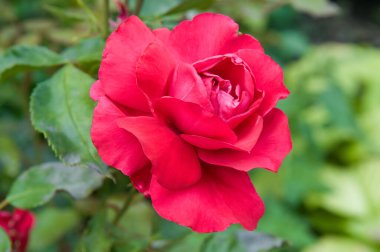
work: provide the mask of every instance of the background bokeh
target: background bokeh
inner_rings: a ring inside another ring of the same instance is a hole
[[[113,170],[117,183],[109,180],[91,196],[83,200],[76,201],[64,193],[57,194],[49,204],[34,210],[37,215],[37,224],[32,233],[30,251],[202,251],[247,251],[364,252],[380,251],[380,37],[380,1],[344,0],[331,2],[324,0],[156,0],[129,1],[129,10],[136,11],[141,2],[140,17],[152,27],[166,26],[172,27],[184,18],[190,18],[199,12],[210,11],[227,14],[239,23],[241,32],[251,34],[261,41],[267,53],[284,68],[286,83],[292,94],[278,105],[288,115],[292,132],[294,149],[284,162],[277,175],[258,168],[249,174],[266,204],[266,212],[256,232],[246,232],[236,226],[222,233],[204,235],[195,233],[159,218],[151,208],[149,202],[140,197],[136,198],[131,207],[118,226],[112,226],[108,220],[113,215],[112,208],[121,204],[128,180]],[[35,86],[50,77],[58,67],[27,69],[20,68],[11,73],[3,71],[9,63],[9,49],[20,44],[44,46],[62,55],[80,69],[96,77],[104,43],[102,25],[105,0],[1,0],[0,29],[0,98],[0,199],[4,198],[16,177],[27,168],[40,163],[56,159],[42,135],[34,130],[30,122],[29,97]],[[114,1],[109,1],[111,12],[109,19],[116,21],[119,10]],[[98,206],[106,201],[107,210]]]

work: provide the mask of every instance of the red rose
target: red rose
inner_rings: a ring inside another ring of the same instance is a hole
[[[241,223],[246,229],[253,230],[264,211],[264,205],[254,188],[247,173],[252,168],[262,167],[276,172],[282,161],[292,148],[287,119],[284,113],[274,107],[279,99],[287,97],[289,93],[284,85],[282,70],[263,50],[258,41],[250,35],[238,35],[238,25],[228,17],[220,14],[206,13],[197,16],[191,21],[183,21],[171,31],[165,28],[151,30],[137,17],[131,16],[108,37],[99,72],[99,80],[92,86],[91,97],[99,102],[95,108],[91,133],[93,142],[104,162],[128,175],[136,188],[150,198],[156,211],[163,217],[199,232],[221,231],[233,223]]]
[[[4,229],[9,236],[12,243],[12,251],[17,252],[22,252],[26,251],[27,246],[29,237],[29,233],[34,224],[34,217],[32,213],[26,210],[16,209],[13,213],[2,211],[0,211],[0,227]]]

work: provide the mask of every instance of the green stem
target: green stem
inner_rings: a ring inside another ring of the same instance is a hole
[[[142,8],[144,0],[137,0],[136,3],[134,14],[137,16],[138,16]]]
[[[108,38],[109,30],[109,11],[110,13],[109,4],[109,0],[103,0],[103,30],[105,39],[107,36]]]
[[[127,195],[127,197],[123,204],[122,208],[119,211],[115,217],[114,221],[113,222],[114,225],[117,225],[120,220],[125,213],[128,209],[131,204],[132,200],[133,202],[133,198],[135,194],[135,193],[134,189],[130,189]]]
[[[9,203],[5,198],[1,203],[0,201],[0,210],[6,207]]]

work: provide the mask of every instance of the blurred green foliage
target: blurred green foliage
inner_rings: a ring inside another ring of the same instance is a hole
[[[33,0],[11,0],[1,2],[0,29],[0,145],[0,199],[7,198],[13,205],[26,208],[43,204],[47,205],[33,209],[37,216],[37,223],[32,233],[30,251],[168,251],[172,252],[201,251],[294,251],[317,252],[354,251],[380,251],[380,198],[379,194],[380,168],[380,109],[380,50],[371,45],[370,38],[361,45],[350,43],[316,43],[315,36],[329,41],[329,30],[317,29],[319,23],[326,22],[332,27],[340,22],[353,19],[347,14],[356,1],[340,1],[336,4],[325,0],[239,0],[209,0],[205,1],[165,0],[128,1],[131,13],[139,10],[141,18],[152,27],[166,26],[171,28],[181,20],[206,10],[227,14],[239,23],[242,32],[253,34],[261,41],[267,53],[283,66],[287,85],[291,92],[290,97],[278,105],[288,115],[292,132],[294,149],[284,162],[278,174],[256,169],[250,175],[258,191],[266,202],[266,213],[255,232],[247,232],[235,226],[222,233],[198,234],[160,218],[152,209],[149,202],[141,196],[135,196],[127,213],[114,223],[127,195],[129,179],[113,169],[107,170],[98,158],[87,134],[90,123],[85,116],[94,107],[88,97],[88,89],[96,75],[105,41],[100,35],[105,33],[104,22],[104,0]],[[54,149],[62,161],[81,166],[63,169],[50,147]],[[8,241],[0,229],[0,251],[7,251]],[[111,13],[108,18],[115,20],[118,13],[115,3],[109,0]],[[373,15],[367,21],[379,28],[379,16]],[[79,104],[62,97],[81,97]],[[340,33],[350,33],[350,21]],[[103,172],[96,175],[90,167]],[[42,125],[37,117],[46,118]],[[82,173],[70,171],[81,168]],[[60,111],[51,111],[58,106]],[[359,17],[355,22],[362,23]]]

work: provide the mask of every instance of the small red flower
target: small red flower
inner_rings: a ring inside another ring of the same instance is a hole
[[[35,219],[32,213],[25,210],[17,209],[12,213],[4,211],[0,211],[0,227],[4,229],[9,236],[12,243],[12,251],[17,252],[22,252],[26,251],[27,246],[29,237],[29,233],[34,224]]]
[[[120,170],[130,178],[136,188],[152,200],[153,207],[163,217],[200,232],[222,231],[233,223],[241,223],[246,229],[253,230],[264,212],[264,205],[254,188],[247,173],[251,169],[261,167],[276,172],[284,158],[291,149],[291,141],[287,118],[283,112],[274,108],[278,100],[287,97],[289,93],[284,84],[282,69],[264,51],[259,42],[248,34],[238,34],[238,25],[227,16],[211,13],[197,15],[192,21],[183,21],[171,31],[165,28],[151,30],[136,16],[129,17],[108,37],[99,72],[99,79],[91,88],[91,97],[98,102],[94,112],[91,134],[93,142],[105,163]]]

